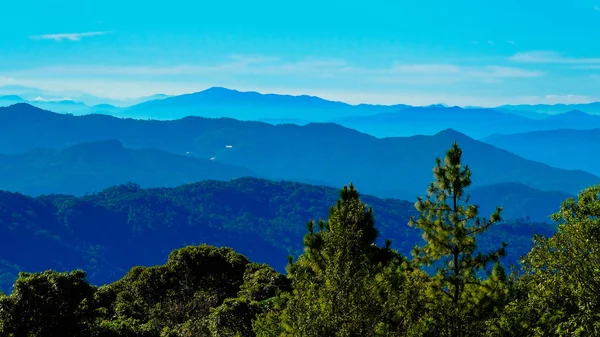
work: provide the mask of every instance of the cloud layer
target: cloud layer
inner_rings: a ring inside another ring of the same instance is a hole
[[[29,37],[32,39],[41,40],[50,40],[59,41],[66,40],[75,41],[79,41],[83,38],[87,37],[98,36],[108,34],[108,32],[98,31],[99,32],[94,32],[72,33],[52,34],[48,34],[33,36]]]
[[[523,52],[513,55],[510,59],[514,61],[526,63],[553,64],[600,64],[600,58],[582,58],[566,57],[559,53],[552,51],[530,51],[528,52]]]
[[[202,90],[212,86],[220,86],[243,90],[295,94],[309,94],[352,103],[372,103],[393,104],[397,103],[422,104],[444,103],[452,105],[474,105],[489,106],[507,104],[565,103],[588,102],[598,96],[594,91],[599,79],[591,70],[600,68],[600,58],[571,57],[550,51],[530,51],[496,58],[429,62],[354,63],[345,59],[308,57],[299,59],[285,59],[278,57],[259,55],[232,55],[216,61],[200,61],[176,64],[163,63],[157,64],[57,64],[52,66],[15,70],[3,74],[27,85],[68,90],[82,89],[91,93],[112,98],[131,98],[150,95],[160,92],[174,95]],[[567,75],[546,64],[553,64],[570,69],[586,68],[587,72],[570,71]]]
[[[308,80],[357,81],[375,84],[387,83],[410,84],[448,84],[461,82],[494,83],[513,78],[533,78],[543,76],[544,72],[512,67],[493,65],[470,66],[446,63],[406,63],[396,62],[387,66],[377,67],[356,65],[341,59],[321,59],[309,58],[292,61],[285,61],[275,57],[252,56],[248,57],[236,55],[223,62],[212,64],[188,64],[160,66],[146,65],[61,65],[32,69],[19,73],[21,75],[95,77],[120,77],[141,76],[150,78],[165,77],[177,77],[186,78],[203,75],[212,75],[231,78],[248,77],[291,78]]]

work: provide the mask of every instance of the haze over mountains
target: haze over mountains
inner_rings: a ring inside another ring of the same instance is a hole
[[[71,102],[80,103],[89,107],[100,105],[110,105],[120,107],[125,107],[141,103],[146,101],[166,98],[171,96],[163,94],[156,94],[143,97],[128,99],[112,99],[104,97],[100,97],[80,91],[52,91],[19,85],[4,85],[0,87],[0,102],[3,98],[15,98],[20,102],[28,102],[32,103],[47,102]],[[0,104],[5,104],[1,102]]]
[[[448,127],[467,134],[476,139],[485,137],[495,133],[507,132],[511,133],[544,130],[552,130],[558,128],[568,128],[584,130],[600,126],[600,116],[592,115],[579,111],[573,111],[563,114],[534,119],[493,109],[472,108],[468,109],[457,107],[410,107],[397,112],[383,113],[371,116],[349,117],[337,120],[335,122],[350,128],[379,137],[389,137],[419,134],[431,135]]]
[[[600,158],[597,154],[600,148],[600,129],[583,130],[563,129],[554,130],[512,134],[503,135],[499,134],[488,137],[482,140],[488,143],[508,150],[518,155],[551,165],[556,167],[568,169],[581,169],[597,175],[600,174]]]
[[[35,196],[42,194],[59,193],[81,195],[87,192],[96,192],[111,186],[134,181],[144,187],[172,187],[204,180],[229,180],[235,178],[257,176],[256,174],[245,168],[196,157],[178,155],[154,149],[145,149],[137,150],[124,148],[120,141],[109,140],[80,144],[58,151],[41,149],[18,155],[0,155],[0,186],[1,190],[14,191]]]
[[[449,127],[475,138],[482,138],[497,133],[512,133],[551,130],[559,128],[580,129],[600,128],[600,109],[594,104],[543,106],[504,106],[496,108],[458,107],[449,107],[440,104],[422,107],[417,107],[401,104],[393,105],[349,104],[331,101],[312,96],[296,96],[245,92],[217,87],[194,93],[176,96],[157,95],[126,101],[116,101],[80,94],[77,99],[65,99],[38,89],[27,88],[23,89],[0,87],[0,93],[8,93],[0,98],[0,107],[20,103],[27,103],[50,111],[80,115],[97,113],[139,119],[172,120],[192,116],[214,118],[227,117],[241,120],[264,121],[273,124],[296,124],[303,125],[313,122],[334,122],[378,137],[409,136],[417,134],[432,135]],[[22,92],[27,96],[18,96],[17,92]]]
[[[435,156],[442,156],[449,145],[457,140],[465,152],[465,159],[473,170],[474,196],[478,196],[482,210],[491,211],[499,204],[505,205],[507,219],[528,216],[535,220],[545,220],[567,195],[574,195],[581,189],[600,181],[599,177],[583,171],[559,169],[523,158],[449,129],[431,136],[398,137],[381,139],[332,123],[311,123],[304,126],[292,125],[274,125],[258,122],[247,122],[226,118],[215,119],[192,117],[171,121],[133,120],[101,115],[72,116],[45,111],[26,104],[20,104],[0,109],[0,154],[0,189],[35,195],[57,193],[81,195],[99,191],[109,186],[131,182],[139,183],[143,187],[173,187],[183,184],[210,179],[225,180],[242,177],[262,177],[267,179],[295,181],[333,187],[339,187],[352,181],[365,193],[381,197],[413,200],[424,193],[431,179],[431,170]]]
[[[559,104],[549,105],[545,104],[531,105],[505,105],[498,107],[503,109],[515,111],[529,111],[538,113],[549,114],[553,115],[556,114],[560,114],[575,110],[579,110],[584,111],[591,114],[600,114],[600,102],[591,102],[593,103],[577,104]]]
[[[522,183],[539,190],[558,190],[572,194],[600,180],[597,176],[581,171],[562,170],[528,160],[471,138],[450,128],[433,136],[398,137],[381,139],[334,124],[326,123],[312,123],[304,126],[290,125],[274,125],[258,122],[245,122],[226,118],[214,119],[191,117],[173,121],[149,121],[117,118],[103,115],[73,116],[57,114],[22,104],[0,109],[0,153],[18,154],[41,148],[63,149],[79,143],[115,139],[132,148],[143,149],[154,148],[180,155],[186,155],[227,164],[245,167],[263,177],[273,179],[323,181],[331,186],[339,186],[352,181],[371,194],[411,199],[422,193],[431,179],[429,167],[434,163],[432,157],[443,155],[449,144],[458,141],[465,150],[465,158],[473,168],[475,185],[483,185],[510,182]],[[345,169],[341,171],[334,169],[344,162]],[[413,177],[406,181],[405,176]]]
[[[225,88],[215,87],[200,92],[172,97],[161,100],[149,101],[129,108],[122,113],[128,117],[150,119],[167,120],[178,119],[188,116],[199,116],[213,118],[226,117],[243,120],[274,119],[299,119],[317,122],[324,122],[343,117],[397,111],[409,106],[406,105],[372,105],[368,104],[352,105],[346,103],[330,101],[315,96],[299,96],[268,94],[261,94],[257,92],[243,92]]]

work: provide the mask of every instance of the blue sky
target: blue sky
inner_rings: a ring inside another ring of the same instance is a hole
[[[414,1],[212,1],[53,0],[6,0],[0,13],[0,85],[21,84],[51,90],[80,90],[111,98],[130,98],[158,93],[177,94],[198,91],[214,86],[265,92],[314,95],[348,102],[428,104],[437,103],[490,106],[508,103],[535,103],[584,102],[600,100],[600,0],[542,1],[537,0],[471,1],[424,0]]]

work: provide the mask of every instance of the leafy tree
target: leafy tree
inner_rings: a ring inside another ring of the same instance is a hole
[[[89,336],[91,331],[90,327],[93,322],[93,299],[95,288],[86,282],[84,271],[77,270],[70,273],[61,273],[54,271],[48,271],[41,273],[20,273],[19,277],[10,296],[1,296],[0,301],[0,335],[17,337],[24,336],[38,337],[55,336]]]
[[[106,287],[100,288],[96,297],[100,306],[101,319],[107,327],[128,331],[131,322],[137,322],[132,331],[144,327],[156,334],[182,336],[202,334],[208,334],[208,324],[206,320],[210,313],[210,309],[220,306],[226,299],[235,297],[243,283],[244,272],[249,261],[243,256],[228,248],[220,248],[204,245],[187,247],[173,251],[165,265],[146,268],[140,267],[134,268],[122,279]],[[110,323],[106,321],[117,321],[122,323]]]
[[[291,290],[291,284],[289,279],[283,275],[279,273],[269,266],[264,264],[251,263],[247,265],[244,275],[244,283],[241,285],[238,297],[260,302],[271,299],[276,296],[279,292]]]
[[[218,307],[212,310],[208,319],[211,336],[216,337],[253,337],[255,335],[252,329],[252,322],[261,310],[259,302],[243,299],[235,298],[233,299],[227,299]]]
[[[551,216],[558,224],[557,232],[551,237],[534,236],[534,248],[523,260],[523,273],[519,280],[520,286],[519,295],[507,305],[499,321],[498,335],[509,335],[526,334],[540,336],[587,336],[600,335],[600,185],[596,185],[579,193],[577,200],[570,198],[563,203],[559,211]]]
[[[435,181],[431,183],[427,191],[427,199],[420,197],[414,206],[421,215],[417,218],[411,217],[409,224],[423,230],[424,245],[415,247],[413,252],[416,263],[426,266],[435,266],[437,270],[431,284],[435,296],[440,300],[449,300],[448,304],[441,303],[435,310],[435,321],[439,323],[438,334],[456,336],[473,335],[469,330],[473,316],[467,313],[477,312],[471,296],[467,291],[467,287],[480,285],[477,273],[483,270],[488,263],[498,261],[505,253],[506,243],[502,243],[502,247],[486,254],[478,252],[476,238],[500,220],[500,206],[487,220],[478,216],[478,206],[469,204],[469,196],[464,192],[471,184],[471,172],[468,166],[461,163],[462,151],[456,142],[447,152],[443,164],[440,158],[436,158],[436,165],[433,170]]]

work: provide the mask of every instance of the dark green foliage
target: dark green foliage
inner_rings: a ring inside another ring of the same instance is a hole
[[[224,303],[212,311],[208,319],[209,329],[213,337],[250,337],[255,336],[252,327],[252,322],[262,310],[260,303],[246,299],[235,298],[225,300]]]
[[[0,295],[0,336],[17,337],[25,336],[48,337],[57,336],[130,337],[235,336],[253,336],[252,321],[269,307],[263,302],[283,291],[289,291],[289,283],[285,277],[266,265],[252,264],[243,256],[230,249],[203,245],[192,246],[172,251],[166,264],[152,267],[135,267],[121,279],[116,282],[97,289],[86,282],[84,273],[78,270],[69,274],[51,271],[33,274],[21,273],[10,296]]]
[[[7,293],[20,270],[40,271],[50,267],[63,271],[80,268],[86,270],[91,283],[99,285],[114,281],[135,265],[151,265],[163,262],[169,252],[184,245],[204,243],[231,247],[256,262],[267,263],[280,271],[284,270],[288,253],[296,256],[301,253],[306,220],[324,218],[328,213],[328,206],[337,202],[337,189],[290,182],[275,182],[251,178],[244,178],[227,182],[209,181],[172,188],[142,189],[134,184],[115,186],[98,193],[79,198],[61,195],[42,196],[35,199],[12,193],[0,192],[0,234],[6,239],[0,247],[0,255],[9,261],[0,264],[0,270],[4,275],[0,288]],[[416,214],[412,205],[404,201],[363,196],[362,200],[374,209],[377,216],[377,226],[382,238],[391,238],[395,249],[408,256],[412,247],[420,241],[420,233],[405,225],[411,215]],[[554,226],[520,220],[507,222],[485,234],[485,242],[508,241],[511,245],[508,261],[515,262],[530,249],[532,233],[548,235],[553,234]],[[381,238],[377,244],[385,244]]]
[[[559,225],[557,233],[548,238],[536,236],[534,240],[535,244],[532,250],[524,259],[524,268],[512,301],[506,307],[498,320],[497,335],[574,336],[594,336],[600,334],[600,244],[600,186],[596,185],[581,192],[576,200],[572,198],[565,201],[559,211],[553,217]]]
[[[417,300],[419,293],[412,285],[413,273],[404,257],[391,249],[389,240],[382,248],[374,244],[378,234],[374,221],[373,210],[361,202],[358,192],[352,184],[341,191],[340,198],[330,210],[327,221],[309,222],[308,231],[304,239],[305,253],[287,267],[292,283],[292,292],[278,298],[272,311],[259,317],[255,323],[254,330],[258,336],[274,336],[281,334],[288,336],[388,336],[407,335],[416,322],[411,320],[419,308],[397,304],[406,302],[408,296],[413,296],[412,300]]]
[[[164,262],[164,257],[172,250],[188,244],[208,243],[213,245],[228,246],[258,262],[267,263],[280,271],[284,270],[287,255],[291,253],[296,256],[301,252],[306,219],[324,217],[337,197],[336,189],[289,182],[273,182],[249,177],[228,182],[209,181],[172,188],[142,189],[134,184],[116,186],[95,194],[80,198],[60,195],[41,196],[35,199],[16,194],[0,192],[0,232],[6,241],[0,248],[1,256],[10,261],[1,269],[9,275],[0,289],[8,292],[19,270],[37,271],[50,267],[62,270],[81,268],[87,270],[91,282],[99,285],[114,281],[135,265],[151,265]],[[419,237],[410,233],[410,229],[404,226],[411,212],[409,203],[396,200],[384,200],[365,196],[366,201],[379,212],[381,232],[395,240],[395,247],[407,251]]]
[[[196,317],[208,317],[211,308],[217,307],[227,299],[235,296],[243,282],[243,278],[249,260],[229,249],[206,246],[191,246],[173,251],[165,265],[147,268],[138,267],[133,269],[122,279],[108,286],[100,288],[97,295],[103,314],[103,320],[108,321],[126,322],[134,320],[141,326],[147,326],[153,331],[159,332],[168,330],[179,331],[189,330],[193,326],[193,331],[208,331],[208,322],[195,322]]]
[[[372,246],[378,234],[374,226],[373,211],[360,202],[357,192],[352,185],[342,190],[340,199],[330,212],[326,222],[319,222],[317,231],[313,222],[309,223],[309,232],[305,237],[305,252],[298,261],[289,267],[289,271],[294,292],[283,313],[283,322],[287,335],[294,336],[359,336],[372,335],[377,327],[377,318],[380,311],[377,305],[377,298],[373,296],[375,292],[375,268],[379,262],[375,258],[374,250],[379,248]]]
[[[87,283],[84,271],[76,271],[69,273],[59,273],[51,271],[40,273],[21,273],[10,296],[0,296],[0,335],[17,337],[24,336],[40,337],[61,335],[77,337],[87,337],[91,332],[93,320],[93,309],[95,288]]]

